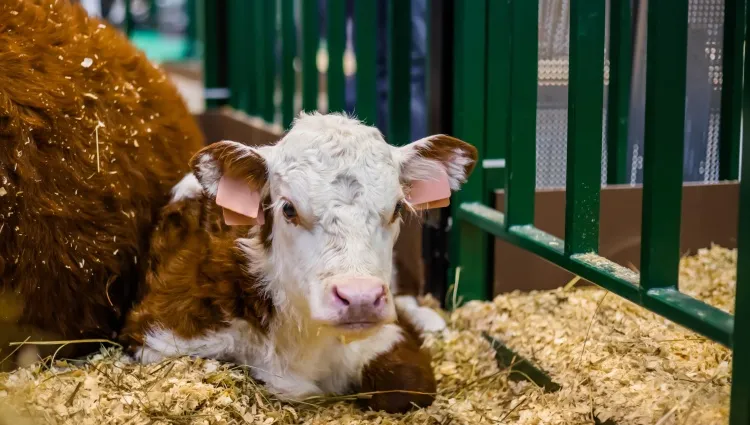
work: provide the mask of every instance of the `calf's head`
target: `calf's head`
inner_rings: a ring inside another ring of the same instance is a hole
[[[317,325],[340,333],[363,332],[395,320],[396,314],[390,289],[393,249],[404,214],[409,210],[445,206],[451,190],[457,190],[473,170],[477,154],[475,147],[451,137],[442,135],[428,137],[402,147],[388,145],[378,130],[343,115],[302,114],[282,140],[273,146],[252,147],[229,141],[215,143],[198,152],[192,159],[192,167],[206,194],[223,207],[227,224],[253,224],[246,242],[250,264],[263,275],[268,289],[276,304],[302,314]]]

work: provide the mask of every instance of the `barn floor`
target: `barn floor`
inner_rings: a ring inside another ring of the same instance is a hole
[[[502,295],[490,303],[471,303],[452,314],[450,330],[429,337],[426,345],[434,354],[434,365],[439,381],[439,395],[434,406],[401,416],[359,411],[348,399],[317,399],[298,404],[285,404],[274,400],[250,380],[243,369],[211,361],[180,359],[150,366],[128,364],[119,358],[116,350],[104,351],[86,363],[58,361],[52,369],[36,366],[0,376],[0,425],[23,424],[10,413],[13,407],[40,417],[40,423],[99,424],[273,424],[490,424],[576,424],[591,423],[640,424],[727,424],[729,398],[731,352],[596,287],[569,288],[535,293]],[[731,312],[734,300],[736,251],[713,247],[681,261],[681,290]],[[497,367],[495,352],[481,335],[484,330],[545,370],[562,389],[547,394],[529,382],[511,380],[507,369]]]

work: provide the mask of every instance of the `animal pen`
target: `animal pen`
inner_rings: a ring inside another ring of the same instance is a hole
[[[683,159],[691,124],[685,120],[697,107],[685,103],[701,98],[685,90],[696,71],[687,71],[689,38],[708,31],[713,75],[698,74],[718,93],[719,105],[712,105],[711,128],[698,134],[713,138],[713,158],[703,159],[703,169],[713,165],[719,175],[704,180],[736,181],[743,174],[739,190],[739,217],[750,217],[750,145],[741,131],[742,109],[750,99],[750,88],[741,84],[750,67],[743,59],[747,14],[743,0],[725,0],[724,9],[702,10],[701,2],[612,2],[571,1],[569,7],[568,54],[564,61],[540,60],[544,52],[545,27],[538,25],[541,11],[554,16],[555,1],[432,1],[429,38],[431,129],[446,130],[478,147],[482,164],[453,202],[450,256],[453,267],[447,281],[457,283],[452,299],[483,300],[492,295],[493,237],[523,249],[677,323],[733,349],[736,360],[750,356],[750,341],[740,336],[750,321],[750,220],[739,220],[735,243],[739,246],[736,317],[682,293],[677,286],[683,200],[697,197],[704,201],[737,196],[737,184],[684,185],[686,170]],[[327,111],[344,110],[345,1],[327,0],[328,79],[320,81],[316,62],[319,40],[318,9],[315,1],[204,2],[205,86],[209,106],[228,105],[269,122],[288,126],[300,105],[295,107],[295,86],[302,84],[301,107],[305,110],[319,109],[319,84],[327,85]],[[539,119],[546,119],[538,95],[555,84],[543,84],[545,69],[567,74],[567,85],[556,84],[567,92],[567,130],[562,129],[567,142],[564,200],[552,214],[564,217],[564,240],[535,225],[535,201],[544,201],[538,175],[551,174],[540,166]],[[388,6],[388,42],[389,126],[386,139],[397,144],[409,141],[409,101],[400,95],[409,91],[411,23],[409,2],[389,1]],[[643,181],[632,188],[641,199],[640,274],[599,254],[601,196],[608,196],[615,205],[628,191],[617,186]],[[375,63],[376,1],[355,1],[357,116],[373,124],[377,108]],[[750,365],[734,362],[731,424],[750,424]],[[300,53],[301,81],[295,81],[294,59]],[[275,37],[280,37],[281,60],[276,68]],[[275,31],[276,7],[280,7],[280,33]],[[296,22],[301,22],[301,46],[297,46]],[[736,205],[724,198],[715,209]],[[276,82],[280,85],[280,99],[274,99]],[[446,114],[451,114],[452,125],[445,125]],[[694,24],[714,20],[700,28]],[[495,208],[495,189],[500,199]]]
[[[406,230],[400,263],[446,306],[454,308],[470,300],[485,300],[516,289],[551,289],[554,282],[580,277],[731,349],[736,360],[750,357],[750,340],[741,336],[750,323],[750,219],[750,189],[750,136],[742,131],[742,119],[750,119],[750,85],[743,85],[743,78],[750,78],[745,32],[750,14],[743,0],[607,1],[567,0],[429,0],[427,18],[427,86],[430,133],[449,133],[478,147],[481,161],[465,188],[454,196],[451,207],[428,214],[423,225]],[[344,60],[347,49],[347,13],[345,0],[327,0],[323,25],[316,0],[189,0],[190,31],[202,60],[206,111],[198,117],[209,142],[227,138],[260,145],[276,140],[299,110],[344,111],[347,77]],[[388,0],[386,10],[388,100],[386,140],[395,145],[410,142],[411,6],[409,1]],[[738,248],[736,316],[682,293],[678,287],[678,268],[682,253],[695,251],[714,242]],[[356,115],[371,125],[378,119],[377,28],[378,0],[353,0]],[[740,361],[733,363],[730,424],[750,424],[750,365]],[[533,378],[538,371],[531,368],[524,371]],[[126,13],[126,30],[133,27]],[[319,53],[325,44],[326,61]]]

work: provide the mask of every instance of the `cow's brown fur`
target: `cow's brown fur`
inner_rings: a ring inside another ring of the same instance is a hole
[[[163,71],[156,68],[115,29],[101,21],[88,17],[80,5],[50,0],[7,0],[0,2],[0,195],[0,292],[14,291],[22,299],[23,309],[17,321],[60,334],[64,338],[100,337],[109,338],[121,327],[125,311],[131,305],[137,282],[142,278],[149,232],[160,209],[166,202],[171,188],[188,170],[188,160],[203,144],[201,133],[180,96]]]
[[[389,351],[379,356],[368,364],[363,371],[362,378],[362,384],[359,390],[362,394],[372,393],[370,398],[363,398],[361,404],[373,410],[382,410],[394,413],[398,413],[407,411],[414,407],[428,407],[434,400],[437,389],[437,385],[431,365],[431,358],[428,352],[421,348],[423,341],[421,336],[412,323],[408,321],[407,316],[398,312],[399,323],[404,331],[404,340],[398,343]]]
[[[154,325],[164,326],[179,336],[188,339],[226,326],[227,318],[242,318],[256,328],[265,331],[273,314],[271,301],[259,291],[258,280],[247,271],[245,255],[236,244],[236,239],[248,233],[248,226],[230,227],[224,224],[219,209],[213,201],[203,198],[182,200],[168,205],[163,210],[160,221],[152,236],[149,265],[145,283],[143,299],[130,313],[123,332],[123,340],[130,345],[143,345],[143,335]]]

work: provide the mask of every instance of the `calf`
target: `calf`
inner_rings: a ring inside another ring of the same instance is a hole
[[[161,208],[169,201],[169,190],[189,171],[188,161],[203,145],[202,135],[183,101],[163,71],[152,65],[119,31],[103,21],[88,17],[82,7],[69,1],[41,0],[4,0],[0,2],[0,344],[4,338],[21,341],[32,332],[32,341],[41,335],[53,339],[113,338],[123,325],[125,312],[135,299],[137,283],[144,277],[145,254],[150,232]]]
[[[477,153],[473,147],[449,136],[432,136],[399,148],[388,145],[378,130],[342,115],[302,115],[283,139],[274,146],[255,148],[228,141],[214,143],[196,154],[191,160],[193,171],[174,188],[171,203],[163,209],[160,221],[152,239],[150,264],[142,300],[129,315],[123,335],[137,360],[154,363],[168,356],[189,355],[221,359],[251,366],[252,374],[281,398],[298,399],[320,394],[354,391],[378,391],[367,403],[371,408],[398,411],[431,404],[436,388],[429,356],[420,350],[420,332],[439,328],[445,324],[435,312],[418,306],[412,297],[395,297],[391,290],[393,275],[393,249],[403,216],[410,210],[446,205],[451,189],[457,190],[473,169]]]

